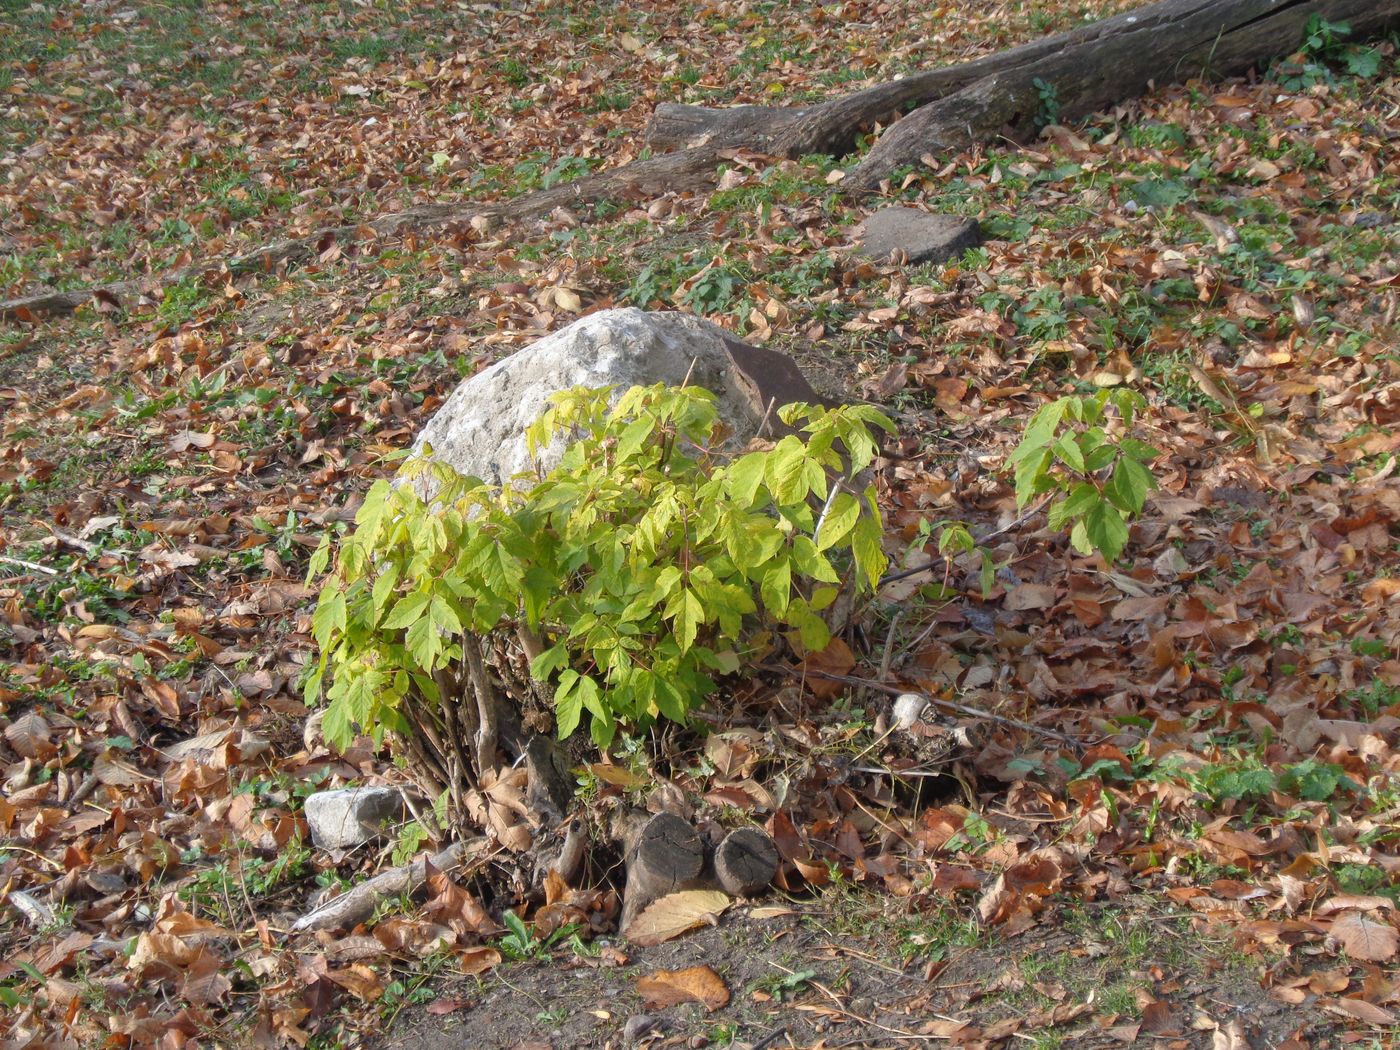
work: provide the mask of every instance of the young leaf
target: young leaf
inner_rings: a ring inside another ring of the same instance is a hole
[[[382,630],[396,630],[411,626],[421,619],[430,602],[430,595],[422,592],[416,592],[399,600],[381,626]]]
[[[1105,489],[1105,493],[1119,509],[1128,514],[1137,514],[1142,510],[1148,490],[1154,485],[1154,480],[1146,468],[1136,460],[1126,456],[1119,459],[1115,466],[1112,477]]]
[[[313,637],[319,646],[323,649],[329,648],[335,635],[344,633],[347,625],[347,608],[345,594],[330,583],[323,589],[312,619]]]
[[[1102,501],[1088,512],[1083,520],[1085,535],[1088,541],[1110,564],[1116,561],[1128,539],[1128,528],[1120,511],[1106,501]]]
[[[837,494],[821,523],[816,540],[817,551],[825,551],[844,539],[855,525],[860,513],[859,501],[852,495],[843,491]]]

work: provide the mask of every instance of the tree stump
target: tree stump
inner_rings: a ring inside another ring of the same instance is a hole
[[[720,886],[729,894],[739,897],[751,897],[763,891],[776,875],[780,859],[776,845],[770,835],[757,828],[747,827],[730,832],[720,844],[714,855],[714,871]]]
[[[649,817],[643,814],[625,817],[621,836],[625,847],[626,882],[619,928],[625,931],[635,917],[651,902],[667,894],[695,886],[702,876],[706,856],[696,829],[681,817],[665,812]]]

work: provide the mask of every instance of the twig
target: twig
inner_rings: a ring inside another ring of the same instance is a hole
[[[836,497],[844,488],[844,479],[838,478],[832,484],[827,497],[813,529],[813,538],[820,534],[821,528],[833,504]]]
[[[892,658],[892,650],[895,632],[899,621],[904,611],[902,607],[895,611],[892,617],[883,650],[878,677],[883,680],[888,673]]]
[[[776,401],[776,397],[770,397],[766,408],[761,418],[755,431],[755,436],[762,436],[775,407]]]
[[[40,564],[8,556],[0,555],[0,563],[9,564],[32,571],[54,576],[60,575],[59,570]]]
[[[979,537],[975,537],[975,542],[980,545],[1020,527],[1037,514],[1049,501],[1054,494],[1043,499],[1013,521]],[[879,580],[879,586],[905,579],[947,564],[946,559],[941,557],[915,567],[888,574]]]
[[[926,694],[919,694],[925,696],[930,703],[975,719],[991,721],[1058,741],[1079,751],[1086,746],[1076,738],[1023,721],[996,714]],[[821,678],[869,688],[893,696],[915,691],[886,685],[875,680],[856,676],[830,673],[807,667],[801,673]],[[797,675],[797,669],[771,665],[761,665],[764,669],[781,672],[791,676]]]

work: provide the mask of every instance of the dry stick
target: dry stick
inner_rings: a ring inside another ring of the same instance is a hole
[[[1037,514],[1053,497],[1053,493],[1040,501],[1013,521],[974,540],[979,545],[1020,527]],[[947,565],[947,560],[941,557],[916,567],[885,575],[879,582],[879,587],[923,573]]]
[[[455,843],[429,857],[417,859],[409,863],[380,873],[316,908],[300,918],[292,925],[291,932],[352,928],[371,914],[381,899],[406,892],[413,893],[426,882],[426,865],[438,871],[446,871],[456,866],[468,852],[486,842],[483,837],[471,841]]]
[[[991,721],[1058,741],[1077,750],[1083,750],[1085,745],[1080,741],[1065,734],[1043,728],[1027,722],[996,714],[922,693],[930,703],[975,719]],[[810,668],[804,670],[804,674],[868,688],[894,696],[914,691],[890,686],[871,679],[855,676],[830,673]],[[778,671],[794,677],[796,669],[762,664],[765,669]]]
[[[13,565],[34,572],[38,572],[53,576],[60,575],[59,571],[50,567],[16,558],[0,555],[0,563]]]

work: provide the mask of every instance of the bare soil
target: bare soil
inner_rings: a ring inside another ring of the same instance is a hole
[[[1279,1047],[1296,1035],[1312,1046],[1333,1045],[1338,1029],[1307,1004],[1288,1005],[1271,997],[1261,984],[1267,962],[1240,954],[1225,939],[1140,899],[1127,904],[1067,905],[1057,922],[1041,922],[1020,936],[987,936],[971,922],[950,927],[946,916],[898,914],[894,901],[880,917],[859,912],[881,906],[868,896],[826,897],[774,918],[728,915],[716,926],[649,950],[613,944],[627,961],[559,957],[497,968],[482,978],[442,983],[437,1003],[458,1008],[441,1017],[420,1008],[402,1014],[376,1050],[418,1050],[663,1047],[903,1047],[941,1043],[970,1046],[1213,1048],[1219,1030],[1233,1021],[1242,1023],[1253,1047]],[[649,1011],[635,987],[642,976],[694,966],[710,966],[731,991],[730,1003],[712,1012],[696,1003]]]

